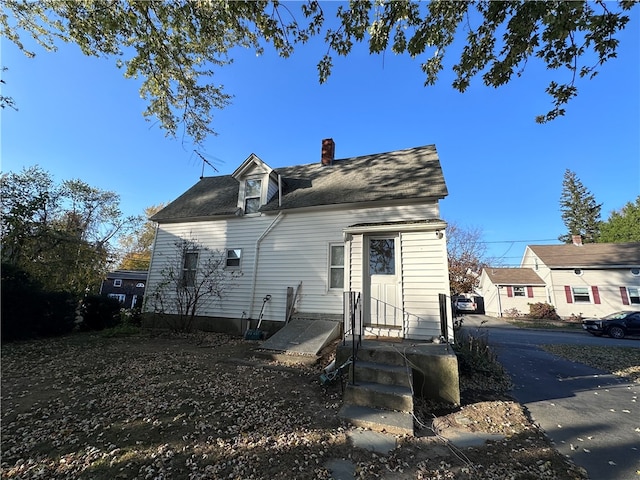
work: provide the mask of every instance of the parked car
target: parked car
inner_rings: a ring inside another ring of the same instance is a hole
[[[620,311],[598,319],[584,319],[582,322],[583,329],[595,336],[607,335],[618,339],[623,338],[627,335],[640,335],[640,311]]]
[[[454,304],[456,313],[461,312],[476,312],[476,304],[471,299],[462,297],[457,299],[456,299]]]

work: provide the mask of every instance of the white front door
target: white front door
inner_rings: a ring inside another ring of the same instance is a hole
[[[369,325],[386,328],[397,328],[402,327],[402,312],[400,306],[397,258],[397,236],[369,237],[368,246],[368,265],[370,298]]]

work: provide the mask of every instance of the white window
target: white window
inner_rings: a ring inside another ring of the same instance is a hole
[[[330,247],[330,255],[329,288],[342,289],[344,288],[344,245],[340,244],[332,244]]]
[[[113,284],[114,287],[121,287],[122,285],[122,280],[120,279],[114,279]]]
[[[146,285],[142,282],[140,282],[136,284],[136,288],[144,288],[145,286]]]
[[[591,303],[590,295],[588,287],[572,287],[573,302],[578,303]]]
[[[627,287],[627,291],[630,305],[631,304],[640,304],[640,288],[638,287]]]
[[[196,276],[196,271],[198,259],[198,252],[185,252],[183,260],[182,275],[181,277],[182,281],[182,285],[186,287],[191,287],[195,286]]]
[[[240,266],[241,257],[242,253],[241,249],[227,249],[226,258],[226,267],[231,268],[239,268]]]
[[[522,297],[526,296],[525,289],[525,287],[519,286],[514,286],[513,289],[513,295],[516,297]]]
[[[246,214],[257,213],[261,205],[261,179],[247,179],[245,182],[245,194],[244,213]]]
[[[108,297],[111,298],[117,299],[121,304],[124,304],[126,298],[125,294],[108,294]]]
[[[630,271],[633,276],[640,276],[640,268],[632,268]]]

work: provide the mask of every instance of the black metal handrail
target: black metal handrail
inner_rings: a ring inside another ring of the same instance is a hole
[[[361,296],[360,292],[349,291],[344,293],[344,310],[343,345],[346,345],[347,335],[351,335],[352,348],[351,357],[351,383],[355,385],[355,377],[356,363],[358,350],[362,342],[363,328],[361,302]]]

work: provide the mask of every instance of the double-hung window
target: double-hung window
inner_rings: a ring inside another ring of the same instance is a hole
[[[640,304],[640,288],[638,287],[627,287],[627,292],[630,305],[631,304]]]
[[[330,244],[329,281],[329,288],[334,289],[344,289],[344,245],[340,244]]]
[[[242,251],[241,249],[227,249],[226,260],[226,268],[232,268],[236,269],[240,268]]]
[[[196,272],[198,260],[198,252],[185,252],[183,258],[182,277],[181,275],[182,282],[183,287],[194,287],[196,279]]]
[[[261,203],[261,179],[247,179],[245,182],[245,189],[244,214],[258,213]]]
[[[573,302],[578,303],[591,303],[590,295],[588,287],[572,287]]]
[[[525,289],[525,287],[521,286],[514,286],[513,289],[513,293],[514,297],[522,297],[526,296]]]

